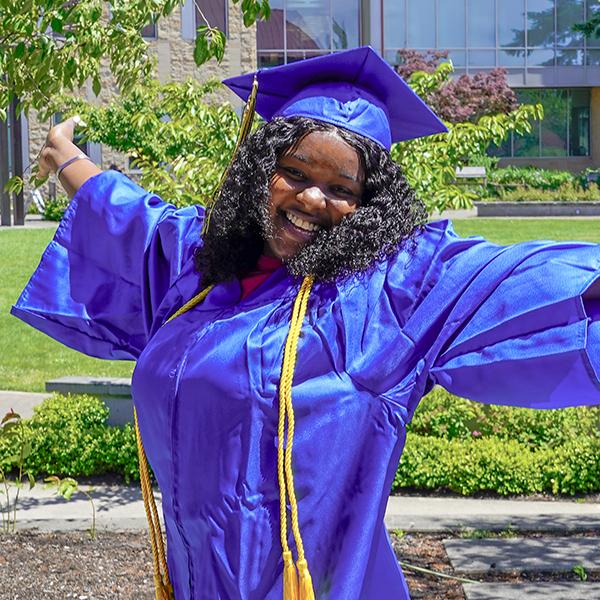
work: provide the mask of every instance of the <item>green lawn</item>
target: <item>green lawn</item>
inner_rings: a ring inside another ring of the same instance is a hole
[[[50,241],[54,230],[46,229],[3,229],[0,233],[0,263],[2,267],[2,284],[0,288],[0,389],[35,391],[43,391],[45,380],[66,375],[119,376],[130,376],[133,363],[117,361],[103,361],[87,357],[64,347],[26,325],[9,314],[10,305],[15,301],[38,262],[45,245]],[[600,220],[512,219],[471,219],[455,221],[455,227],[460,236],[481,235],[494,242],[505,244],[514,243],[531,239],[572,239],[600,242]]]
[[[47,229],[19,229],[0,230],[0,265],[2,265],[2,282],[0,286],[0,390],[44,391],[45,380],[67,375],[85,375],[122,377],[131,375],[134,363],[123,361],[105,361],[88,357],[65,347],[43,334],[35,330],[9,314],[10,306],[14,303],[29,277],[37,265],[44,248],[52,238],[53,230]]]

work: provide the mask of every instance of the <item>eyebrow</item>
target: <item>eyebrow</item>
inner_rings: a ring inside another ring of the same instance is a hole
[[[306,164],[311,165],[314,161],[309,160],[306,156],[298,153],[293,153],[286,156],[289,157],[294,158]],[[344,171],[341,171],[337,173],[341,177],[349,180],[355,183],[359,183],[359,179],[357,177],[350,174]]]

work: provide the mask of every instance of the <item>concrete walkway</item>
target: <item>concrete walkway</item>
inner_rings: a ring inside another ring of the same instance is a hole
[[[482,500],[467,498],[439,498],[408,496],[394,496],[389,499],[385,519],[388,529],[400,529],[406,532],[442,532],[459,529],[503,530],[509,528],[542,531],[569,531],[587,529],[600,529],[600,504],[593,503],[493,500]],[[91,505],[83,494],[77,492],[69,502],[58,497],[41,482],[32,490],[22,490],[17,510],[18,527],[56,530],[85,529],[89,527],[91,516]],[[146,527],[144,508],[139,486],[97,486],[90,491],[97,511],[97,524],[100,529],[137,529]],[[81,488],[88,491],[88,486],[82,484]]]

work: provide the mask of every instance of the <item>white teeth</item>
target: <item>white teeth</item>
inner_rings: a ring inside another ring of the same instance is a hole
[[[302,219],[293,213],[288,211],[285,212],[287,218],[296,226],[301,229],[312,232],[316,231],[320,228],[317,224],[306,221]]]

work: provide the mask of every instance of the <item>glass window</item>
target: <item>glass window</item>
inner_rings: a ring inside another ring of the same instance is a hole
[[[600,11],[600,0],[587,0],[587,11],[586,20],[590,19],[596,14]],[[600,38],[596,38],[592,36],[593,37],[588,38],[586,43],[588,47],[600,47]]]
[[[332,9],[332,23],[333,49],[343,49],[355,47],[360,44],[359,22],[360,16],[360,11],[359,0],[332,0],[331,11]]]
[[[542,49],[538,50],[527,50],[527,63],[529,67],[550,67],[554,66],[554,54],[555,54],[553,49]]]
[[[532,133],[523,136],[513,135],[512,146],[506,143],[499,147],[490,149],[490,154],[496,156],[546,157],[577,156],[590,156],[590,90],[585,88],[563,89],[544,88],[546,89],[525,89],[515,90],[519,103],[526,104],[542,103],[544,109],[545,119],[532,124]]]
[[[498,21],[498,42],[500,46],[509,47],[525,47],[525,0],[502,0],[497,3]]]
[[[555,21],[554,8],[554,0],[527,0],[527,23],[528,27],[527,36],[527,45],[530,47],[545,47],[554,45],[554,25]]]
[[[590,93],[589,89],[574,89],[570,91],[569,114],[570,123],[569,134],[569,154],[575,156],[590,156]]]
[[[470,50],[468,53],[469,66],[476,67],[496,67],[496,55],[495,51],[491,50]]]
[[[583,48],[577,49],[565,49],[557,48],[556,55],[556,61],[557,65],[564,66],[582,66],[584,63],[584,52]]]
[[[595,50],[588,50],[587,53],[587,64],[590,66],[600,66],[600,50],[599,50],[593,49]]]
[[[541,155],[545,157],[562,156],[567,156],[567,125],[568,103],[568,91],[563,89],[546,89],[541,92],[541,100],[544,107],[544,118],[541,122]]]
[[[405,32],[406,28],[405,11],[406,9],[405,0],[385,0],[383,6],[384,34],[384,46],[390,48],[401,48],[406,47],[406,37]]]
[[[331,48],[329,0],[288,0],[286,18],[287,48],[315,50]]]
[[[496,47],[495,24],[495,4],[494,0],[468,0],[468,46],[476,48]]]
[[[196,26],[206,25],[205,18],[212,27],[216,27],[227,34],[227,0],[194,0],[196,19]]]
[[[462,67],[466,66],[466,52],[463,50],[450,50],[448,58],[451,60],[454,67]]]
[[[408,47],[413,48],[435,48],[436,44],[435,25],[435,0],[408,0],[408,23],[407,27],[408,39]]]
[[[535,120],[532,124],[532,129],[529,134],[513,136],[513,156],[534,157],[540,156],[540,122]],[[543,90],[535,89],[519,89],[515,91],[519,104],[530,104],[543,103]]]
[[[288,52],[287,57],[287,63],[295,62],[309,58],[312,58],[318,56],[322,56],[328,54],[327,52],[317,51],[304,51],[300,52]]]
[[[270,0],[271,14],[269,19],[265,21],[258,21],[257,26],[257,47],[259,50],[264,49],[284,49],[284,28],[283,24],[284,20],[283,0]]]
[[[438,12],[437,16],[438,36],[438,48],[466,48],[465,18],[465,5],[463,1],[457,2],[454,0],[438,0]],[[431,27],[435,25],[432,22]]]
[[[284,64],[285,60],[284,52],[259,52],[257,55],[258,68],[267,68]]]
[[[556,42],[558,46],[583,46],[583,35],[572,31],[573,25],[584,21],[584,7],[583,0],[557,0],[556,5],[556,21],[557,25],[556,36]]]
[[[505,67],[525,67],[525,50],[523,47],[522,49],[500,50],[498,53],[498,65]]]

